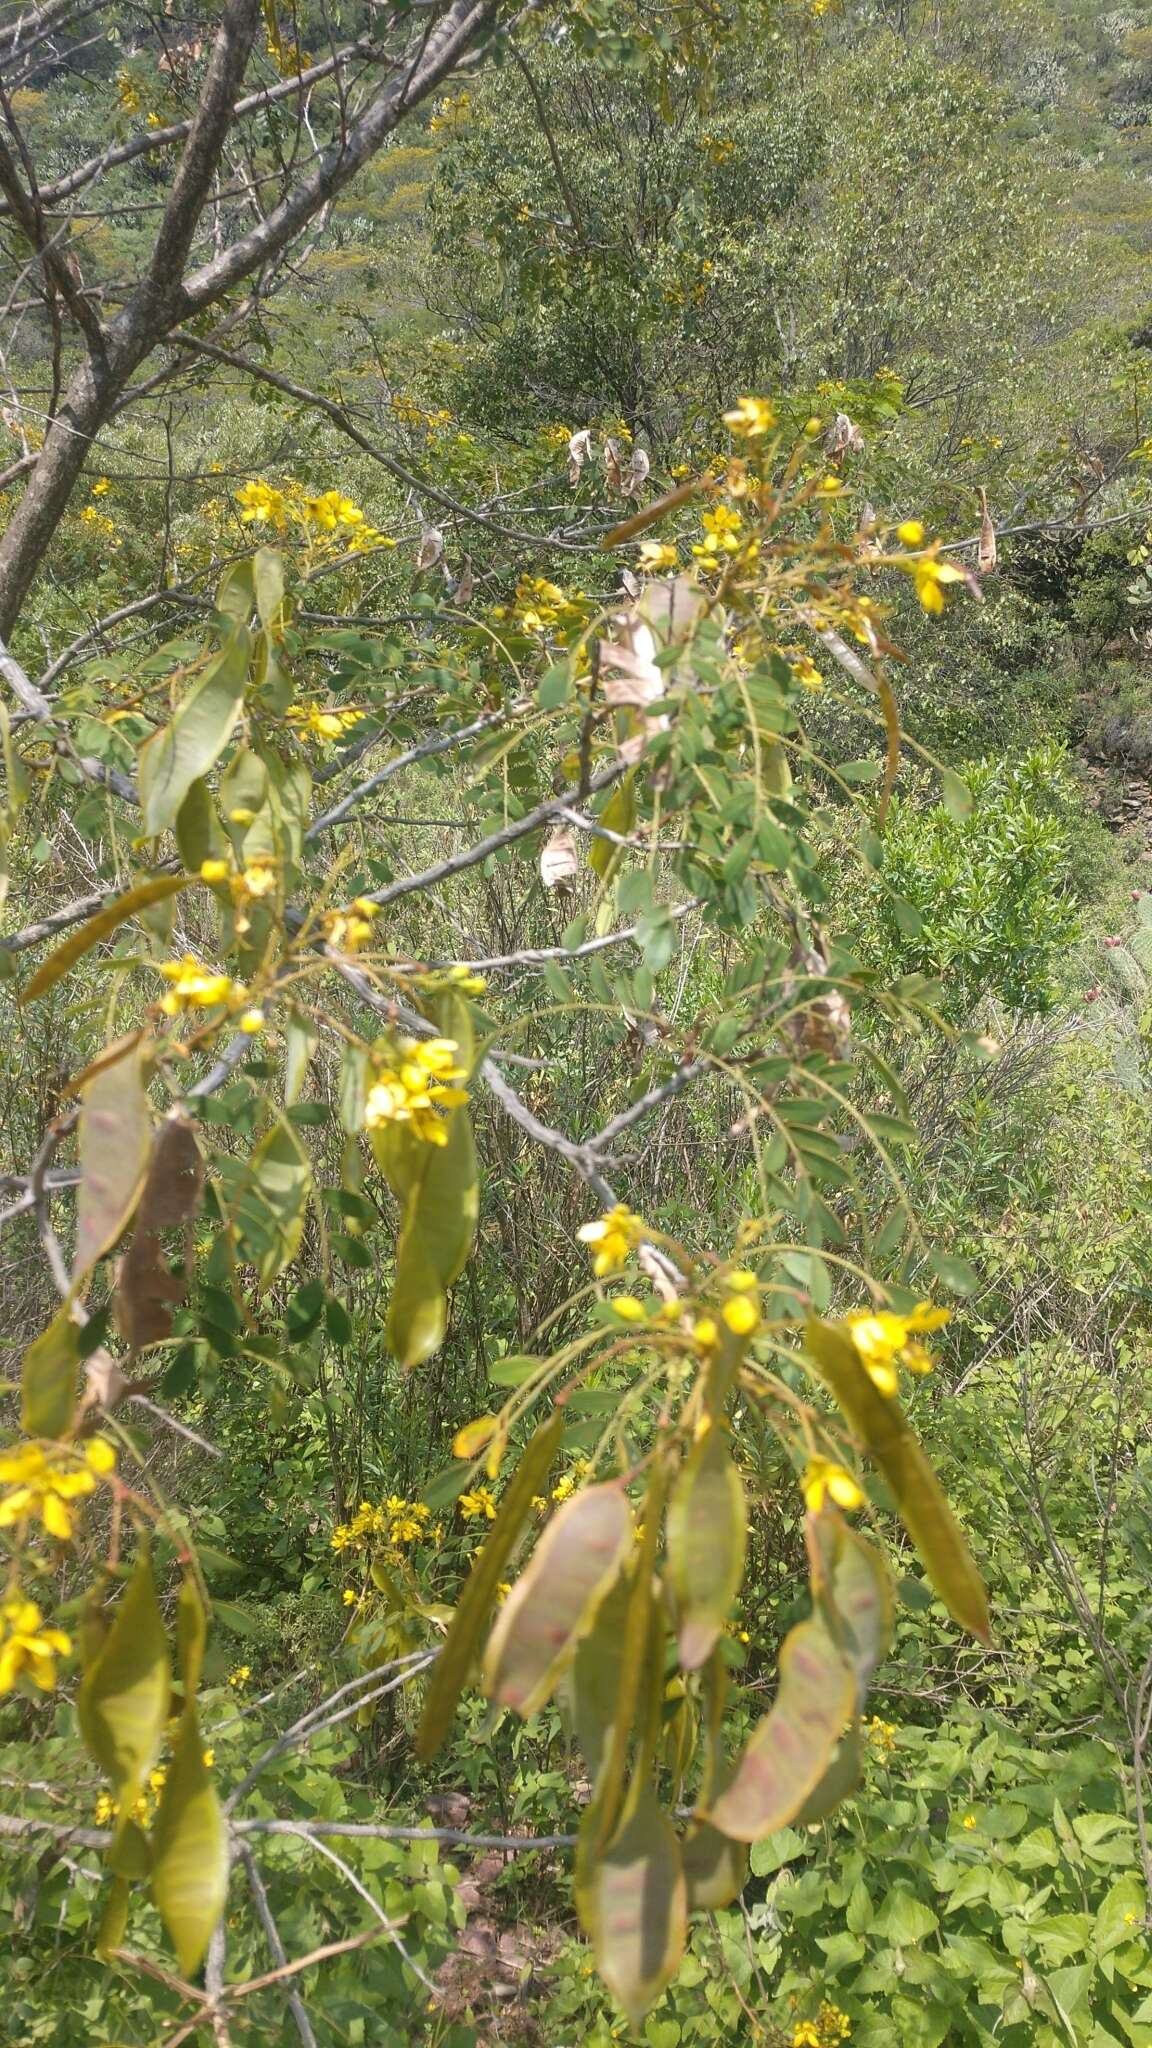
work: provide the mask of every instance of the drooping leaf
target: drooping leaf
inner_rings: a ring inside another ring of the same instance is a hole
[[[261,1288],[269,1287],[296,1255],[303,1232],[308,1201],[312,1190],[312,1172],[309,1156],[291,1124],[279,1119],[256,1145],[230,1201],[229,1212],[236,1235],[238,1257],[256,1267]]]
[[[778,1690],[772,1708],[754,1730],[736,1764],[731,1779],[712,1804],[706,1818],[723,1833],[741,1842],[755,1842],[788,1824],[823,1775],[855,1705],[856,1679],[821,1619],[814,1615],[790,1630],[780,1650]]]
[[[102,1645],[82,1681],[77,1704],[79,1723],[88,1749],[111,1780],[123,1816],[127,1818],[160,1751],[169,1708],[171,1681],[168,1644],[156,1597],[149,1553],[141,1546],[130,1579]]]
[[[442,1342],[447,1320],[447,1292],[463,1269],[473,1244],[479,1208],[479,1185],[474,1139],[467,1105],[460,1104],[449,1113],[447,1142],[442,1147],[412,1140],[420,1148],[415,1161],[403,1138],[388,1145],[389,1177],[394,1185],[412,1171],[403,1225],[397,1247],[396,1270],[386,1329],[387,1341],[403,1367],[413,1367],[431,1356]]]
[[[20,995],[20,1003],[26,1003],[46,992],[81,958],[94,946],[117,930],[120,925],[141,911],[189,887],[189,878],[185,876],[161,876],[135,885],[108,904],[74,932],[44,960]]]
[[[632,1516],[621,1486],[607,1483],[586,1488],[564,1502],[547,1526],[529,1564],[507,1597],[491,1634],[484,1661],[484,1687],[490,1698],[528,1718],[546,1701],[618,1573],[633,1540]]]
[[[213,766],[230,738],[241,709],[248,670],[251,644],[247,627],[238,618],[224,646],[180,704],[169,724],[151,736],[139,750],[137,773],[145,836],[154,836],[172,825],[193,782]]]
[[[628,1630],[631,1584],[621,1573],[600,1605],[592,1627],[580,1640],[570,1668],[562,1680],[563,1695],[591,1784],[596,1788],[619,1709],[624,1663],[630,1640]]]
[[[850,1427],[866,1445],[887,1479],[902,1519],[925,1564],[931,1583],[957,1621],[983,1641],[990,1633],[986,1592],[966,1543],[932,1469],[895,1399],[882,1394],[868,1375],[849,1336],[837,1326],[812,1318],[807,1326],[806,1349],[832,1391]]]
[[[177,1607],[177,1640],[179,1667],[186,1700],[195,1694],[199,1684],[207,1635],[207,1619],[202,1599],[193,1579],[187,1576],[182,1582]]]
[[[449,1726],[472,1663],[479,1636],[494,1599],[505,1566],[560,1445],[565,1421],[559,1410],[538,1427],[523,1454],[502,1499],[498,1514],[472,1567],[435,1664],[416,1741],[417,1756],[427,1762],[439,1749]]]
[[[285,584],[283,556],[277,551],[266,547],[257,549],[253,558],[253,578],[256,607],[262,625],[267,629],[275,622],[284,598]]]
[[[190,1698],[182,1715],[175,1750],[161,1797],[153,1832],[152,1893],[186,1978],[199,1968],[226,1903],[228,1884],[228,1847],[226,1826],[208,1765],[204,1761],[204,1749],[194,1702]]]
[[[226,851],[226,842],[206,778],[197,777],[191,784],[177,812],[174,823],[174,832],[181,859],[190,875],[197,875],[203,863],[209,859],[222,857]]]
[[[682,1862],[687,1888],[688,1911],[718,1911],[730,1904],[739,1896],[747,1880],[749,1865],[749,1852],[746,1843],[733,1841],[706,1822],[691,1825],[681,1845]]]
[[[589,1851],[578,1879],[577,1902],[582,1924],[591,1941],[599,1974],[635,2028],[679,1969],[687,1932],[687,1894],[677,1836],[650,1787],[644,1786],[622,1828],[605,1849]]]
[[[808,1517],[810,1544],[821,1570],[817,1588],[833,1633],[856,1674],[858,1690],[857,1707],[862,1710],[867,1689],[892,1640],[894,1602],[891,1577],[880,1551],[847,1522],[835,1507],[826,1504],[820,1513]]]
[[[116,1874],[112,1879],[101,1914],[95,1946],[97,1956],[102,1960],[107,1960],[113,1951],[122,1946],[127,1927],[131,1895],[128,1880]]]
[[[680,1662],[685,1670],[695,1670],[706,1661],[736,1597],[742,1579],[747,1539],[747,1512],[743,1485],[721,1426],[714,1425],[693,1445],[670,1496],[667,1523],[669,1577],[676,1605]]]
[[[284,1100],[286,1108],[298,1101],[306,1079],[309,1064],[318,1042],[318,1032],[308,1017],[302,1012],[292,1011],[288,1017],[285,1028],[285,1057]]]
[[[419,1228],[410,1215],[406,1221],[397,1244],[396,1266],[385,1329],[387,1343],[402,1366],[410,1369],[434,1354],[444,1339],[447,1321],[447,1296]]]
[[[143,1078],[143,1044],[136,1034],[109,1048],[82,1087],[78,1143],[81,1178],[77,1203],[76,1240],[72,1271],[73,1285],[80,1283],[100,1257],[116,1242],[134,1209],[144,1182],[151,1140],[151,1119]]]
[[[22,1370],[22,1426],[27,1436],[59,1439],[68,1433],[74,1414],[80,1358],[80,1330],[66,1305],[60,1309],[46,1330],[25,1351]]]
[[[810,1825],[827,1817],[858,1788],[863,1774],[863,1744],[860,1721],[857,1717],[850,1723],[833,1752],[827,1767],[792,1819],[793,1824],[798,1827]]]
[[[651,1465],[639,1544],[635,1546],[630,1573],[616,1696],[594,1799],[587,1815],[586,1840],[602,1846],[614,1832],[620,1815],[630,1747],[640,1719],[647,1680],[649,1705],[653,1705],[663,1689],[663,1623],[654,1610],[654,1571],[664,1516],[666,1461],[658,1456]],[[644,1731],[650,1742],[654,1731]]]
[[[193,1126],[184,1116],[171,1115],[161,1123],[154,1140],[151,1159],[136,1214],[136,1226],[131,1243],[119,1265],[114,1308],[117,1329],[132,1349],[163,1341],[172,1333],[172,1309],[185,1299],[187,1275],[172,1273],[162,1245],[161,1234],[186,1223],[197,1209],[202,1175],[202,1164]]]

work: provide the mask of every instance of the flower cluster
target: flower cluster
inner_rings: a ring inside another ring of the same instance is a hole
[[[723,415],[724,421],[734,437],[751,440],[761,438],[772,430],[777,424],[777,417],[772,404],[768,401],[752,397],[741,397],[731,410]]]
[[[426,410],[406,394],[396,393],[389,399],[389,407],[397,421],[403,424],[433,431],[451,424],[452,416],[446,409]]]
[[[482,1485],[469,1492],[465,1492],[460,1495],[457,1504],[459,1513],[466,1520],[481,1519],[494,1520],[497,1511],[495,1499],[488,1487]]]
[[[56,1680],[56,1659],[69,1653],[71,1646],[70,1638],[58,1629],[44,1626],[40,1608],[17,1591],[0,1603],[0,1697],[11,1691],[19,1678],[26,1675],[35,1686],[43,1691],[52,1690]]]
[[[527,634],[552,638],[559,645],[566,645],[573,635],[583,630],[589,615],[588,601],[583,590],[568,594],[561,587],[545,578],[525,576],[519,580],[511,605],[493,606],[491,616],[499,622],[508,622]]]
[[[64,1543],[73,1536],[73,1502],[93,1491],[98,1479],[109,1474],[115,1467],[115,1451],[103,1438],[94,1438],[76,1453],[48,1455],[37,1443],[28,1442],[0,1455],[0,1485],[8,1489],[0,1500],[0,1529],[37,1518],[49,1535]]]
[[[598,1219],[581,1226],[577,1233],[578,1239],[593,1248],[593,1271],[596,1279],[620,1271],[643,1238],[645,1227],[641,1218],[629,1210],[625,1204],[617,1204]]]
[[[431,1510],[423,1503],[393,1495],[380,1505],[362,1502],[350,1522],[337,1526],[331,1540],[332,1548],[339,1553],[349,1550],[363,1550],[380,1541],[397,1550],[423,1539],[427,1533]]]
[[[314,701],[290,705],[285,716],[300,738],[309,737],[324,741],[331,741],[339,738],[347,731],[355,727],[361,720],[363,713],[357,708],[324,708]]]
[[[467,1069],[457,1061],[458,1045],[454,1040],[436,1038],[420,1041],[405,1038],[399,1041],[399,1058],[395,1065],[379,1068],[365,1103],[365,1123],[369,1129],[393,1122],[407,1124],[416,1138],[442,1147],[448,1143],[448,1125],[437,1109],[454,1107],[467,1101],[467,1091],[454,1084],[466,1078]]]
[[[816,2019],[800,2021],[793,2034],[792,2048],[835,2048],[850,2037],[852,2029],[848,2015],[828,2000],[822,2002]]]
[[[345,953],[354,954],[373,936],[373,921],[377,914],[377,907],[369,898],[356,898],[349,909],[328,913],[323,922],[324,937],[330,946]]]
[[[939,1329],[949,1320],[950,1311],[921,1302],[906,1316],[889,1311],[857,1311],[846,1317],[848,1332],[859,1357],[874,1384],[886,1396],[894,1396],[898,1386],[897,1362],[916,1375],[932,1371],[934,1362],[926,1348],[917,1341],[919,1335]]]
[[[292,481],[279,488],[262,479],[249,479],[235,494],[242,524],[271,527],[280,534],[295,526],[309,542],[331,540],[344,550],[358,551],[371,547],[396,545],[393,541],[370,525],[362,509],[350,498],[335,488],[311,495]]]
[[[242,984],[234,982],[228,974],[213,972],[189,954],[180,960],[161,963],[160,972],[170,986],[158,1005],[165,1016],[175,1017],[190,1008],[210,1008],[243,1000],[246,992]]]
[[[895,1746],[897,1731],[896,1724],[889,1723],[874,1715],[864,1726],[863,1731],[871,1749],[878,1755],[885,1757],[891,1754]]]
[[[704,512],[701,519],[706,539],[693,545],[692,551],[703,571],[712,572],[722,568],[724,557],[735,555],[741,548],[742,515],[733,507],[720,503]]]
[[[131,1818],[143,1827],[149,1826],[168,1776],[167,1766],[160,1764],[150,1771],[146,1787],[132,1807]],[[99,1826],[107,1825],[116,1819],[120,1811],[118,1803],[107,1793],[101,1793],[97,1799],[94,1810],[94,1819]],[[209,1760],[212,1752],[205,1752],[205,1761]]]
[[[863,1506],[864,1495],[857,1481],[847,1469],[836,1462],[817,1456],[809,1460],[803,1477],[802,1488],[806,1506],[812,1513],[820,1513],[828,1500],[840,1509],[851,1511]]]

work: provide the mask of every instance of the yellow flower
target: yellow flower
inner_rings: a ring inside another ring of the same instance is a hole
[[[865,1733],[871,1747],[885,1755],[890,1754],[894,1750],[897,1731],[896,1725],[874,1716],[865,1726]]]
[[[334,488],[316,497],[304,499],[305,517],[325,531],[331,532],[342,526],[355,527],[364,521],[364,513],[356,504]]]
[[[891,1311],[860,1311],[850,1314],[846,1320],[849,1335],[866,1370],[879,1390],[887,1396],[893,1395],[899,1385],[894,1363],[899,1362],[920,1375],[933,1369],[932,1357],[923,1346],[913,1341],[915,1336],[939,1328],[949,1320],[950,1311],[921,1302],[908,1315],[899,1315]]]
[[[943,613],[945,602],[942,586],[964,581],[962,571],[948,563],[943,563],[931,556],[917,559],[911,566],[917,595],[923,608],[931,614]]]
[[[718,1326],[713,1317],[705,1315],[695,1320],[692,1333],[695,1341],[701,1348],[707,1350],[716,1348],[721,1340]]]
[[[593,1273],[599,1279],[619,1270],[642,1239],[645,1227],[641,1218],[630,1211],[625,1204],[617,1204],[600,1218],[581,1226],[577,1232],[578,1241],[593,1247]]]
[[[301,737],[310,736],[323,741],[335,740],[359,723],[363,715],[360,708],[324,709],[316,702],[293,704],[285,715]]]
[[[806,1505],[812,1513],[820,1513],[828,1498],[838,1507],[847,1511],[855,1510],[863,1505],[864,1495],[856,1480],[843,1466],[822,1457],[814,1457],[809,1461],[803,1477],[802,1488]]]
[[[822,688],[825,679],[809,656],[803,655],[791,659],[792,672],[796,680],[804,687],[814,690]]]
[[[638,1323],[646,1320],[647,1313],[642,1302],[634,1296],[622,1295],[611,1300],[610,1305],[613,1312],[622,1320],[629,1323]]]
[[[91,485],[91,496],[98,497],[107,494],[111,488],[110,480],[105,476],[101,476]]]
[[[108,1793],[100,1793],[97,1798],[94,1809],[94,1818],[97,1825],[102,1826],[107,1825],[116,1815],[118,1811],[118,1806]]]
[[[160,973],[170,985],[159,1006],[163,1014],[174,1017],[187,1008],[207,1008],[228,1002],[234,993],[235,985],[227,974],[213,973],[189,953],[181,960],[161,963]]]
[[[211,884],[222,882],[228,879],[230,872],[229,862],[225,859],[207,859],[201,863],[199,870],[200,879]]]
[[[720,1311],[722,1319],[731,1333],[739,1337],[750,1336],[759,1325],[759,1311],[756,1303],[748,1294],[736,1294],[724,1303]]]
[[[236,494],[236,500],[241,508],[240,517],[242,523],[269,524],[282,531],[287,524],[287,506],[284,493],[261,480],[249,480]]]
[[[458,1510],[465,1520],[485,1518],[492,1521],[496,1514],[496,1503],[489,1489],[482,1485],[472,1491],[461,1494],[458,1501]]]
[[[372,936],[373,928],[372,920],[377,916],[378,907],[368,899],[362,897],[356,899],[349,910],[330,913],[325,917],[323,929],[327,943],[345,953],[355,954]]]
[[[10,1692],[21,1675],[26,1675],[37,1688],[43,1691],[51,1690],[55,1683],[57,1657],[67,1655],[72,1647],[69,1637],[58,1629],[44,1626],[40,1607],[17,1592],[0,1604],[0,1695]]]
[[[969,1813],[963,1816],[961,1826],[968,1831],[976,1830],[977,1824],[976,1818],[973,1814]]]
[[[830,2001],[823,2001],[816,2019],[799,2022],[794,2031],[792,2048],[836,2048],[850,2037],[852,2029],[849,2017]]]
[[[451,1108],[467,1101],[467,1091],[451,1084],[466,1078],[467,1069],[457,1062],[458,1046],[455,1040],[435,1038],[421,1042],[408,1038],[400,1039],[398,1064],[377,1070],[376,1080],[365,1101],[365,1124],[370,1129],[389,1122],[407,1123],[417,1138],[443,1147],[448,1141],[447,1121],[436,1113],[437,1108]]]
[[[355,1588],[347,1587],[343,1590],[342,1597],[342,1601],[345,1606],[351,1606],[356,1604],[359,1596]]]
[[[228,1676],[228,1683],[231,1688],[238,1689],[244,1685],[250,1677],[250,1667],[244,1664],[234,1668]]]
[[[266,1021],[263,1012],[259,1009],[254,1007],[246,1010],[241,1016],[239,1023],[240,1031],[247,1035],[256,1035],[264,1029]]]
[[[215,1760],[215,1750],[211,1747],[203,1749],[202,1756],[202,1760],[205,1767],[210,1769],[214,1766]]]
[[[654,574],[676,568],[678,560],[677,551],[673,544],[647,540],[640,544],[638,565],[643,572]]]
[[[95,1490],[97,1476],[110,1471],[116,1455],[102,1439],[96,1439],[86,1450],[84,1463],[70,1466],[52,1462],[37,1444],[28,1443],[0,1456],[0,1484],[11,1488],[0,1501],[0,1528],[37,1516],[48,1534],[64,1542],[71,1538],[74,1518],[69,1503]]]
[[[752,397],[741,397],[734,408],[723,415],[724,421],[734,436],[751,440],[763,437],[776,425],[776,414],[770,402]]]
[[[923,546],[925,539],[925,529],[919,520],[907,520],[900,524],[897,530],[898,538],[904,546],[913,549],[917,549]]]

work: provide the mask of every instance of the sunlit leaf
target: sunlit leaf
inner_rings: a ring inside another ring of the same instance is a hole
[[[78,1718],[88,1749],[111,1780],[123,1815],[128,1816],[160,1751],[169,1708],[171,1681],[168,1644],[157,1601],[148,1551],[141,1546],[130,1579],[101,1648],[82,1681],[78,1699]]]
[[[564,1416],[558,1411],[538,1427],[527,1446],[506,1489],[495,1520],[471,1570],[435,1664],[416,1741],[417,1755],[426,1762],[438,1750],[448,1729],[474,1658],[480,1635],[507,1562],[559,1448],[564,1428]]]
[[[622,1488],[611,1483],[588,1487],[564,1502],[547,1526],[526,1569],[512,1589],[499,1613],[484,1660],[484,1688],[492,1699],[528,1718],[546,1701],[583,1633],[592,1625],[598,1606],[615,1578],[634,1538],[631,1512]]]
[[[116,1242],[134,1209],[144,1181],[151,1142],[151,1117],[143,1079],[143,1046],[137,1034],[123,1041],[121,1050],[110,1046],[82,1088],[78,1143],[81,1178],[77,1202],[77,1223],[72,1275],[74,1284],[81,1282],[99,1258]]]
[[[856,1679],[821,1619],[814,1616],[791,1629],[780,1650],[778,1691],[770,1712],[758,1723],[736,1764],[730,1780],[705,1816],[722,1832],[741,1842],[757,1842],[790,1822],[823,1775],[855,1705]]]
[[[75,931],[43,961],[20,995],[20,1003],[26,1003],[50,989],[68,970],[94,946],[117,930],[121,924],[141,911],[185,889],[190,884],[187,876],[163,876],[140,883],[117,897]]]
[[[669,1577],[675,1601],[680,1661],[685,1670],[695,1670],[706,1661],[740,1588],[747,1542],[747,1516],[744,1489],[721,1426],[714,1425],[693,1445],[670,1496],[667,1523]]]
[[[806,1348],[839,1404],[847,1422],[879,1464],[890,1487],[902,1519],[923,1560],[933,1586],[957,1621],[985,1641],[990,1629],[986,1595],[981,1578],[935,1474],[895,1399],[881,1394],[866,1371],[849,1336],[837,1326],[812,1318],[807,1327]]]
[[[174,1753],[153,1828],[152,1894],[175,1949],[182,1973],[188,1977],[199,1967],[226,1902],[228,1882],[227,1830],[209,1768],[205,1762],[195,1706],[190,1699],[182,1715]]]
[[[596,1787],[619,1709],[625,1659],[630,1643],[628,1628],[631,1582],[621,1573],[599,1606],[592,1628],[580,1640],[570,1668],[562,1680],[563,1696],[591,1783]]]
[[[139,750],[137,761],[138,786],[145,836],[154,836],[173,824],[192,783],[212,767],[230,738],[242,706],[251,645],[247,627],[238,619],[224,646],[180,704],[169,724],[151,736]]]

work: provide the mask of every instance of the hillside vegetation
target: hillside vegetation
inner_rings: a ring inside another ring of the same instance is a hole
[[[27,2048],[402,2048],[610,2048],[1152,2048],[1152,1188],[1152,7],[1065,0],[295,0],[24,0],[0,7],[0,1290],[0,1919],[5,2037]]]

